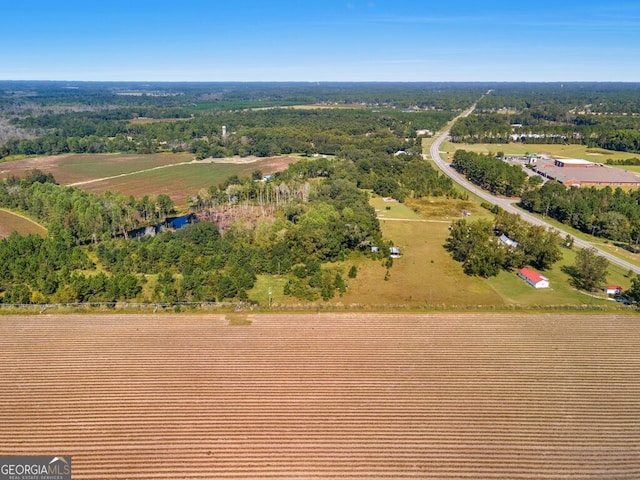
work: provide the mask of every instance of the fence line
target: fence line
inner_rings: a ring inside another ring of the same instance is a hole
[[[44,313],[48,310],[63,309],[80,309],[105,308],[114,310],[119,309],[129,309],[152,310],[154,313],[161,309],[175,308],[222,309],[232,308],[236,311],[253,308],[252,304],[245,302],[158,302],[148,303],[126,302],[69,302],[67,303],[27,304],[6,304],[0,303],[0,310],[16,309],[23,310],[36,310],[40,313]]]

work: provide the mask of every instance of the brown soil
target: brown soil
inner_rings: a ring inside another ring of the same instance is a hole
[[[390,314],[247,315],[232,322],[223,315],[155,315],[49,316],[0,316],[0,453],[7,455],[73,455],[73,479],[407,479],[548,479],[567,478],[636,479],[640,473],[640,326],[636,318],[621,316],[456,314],[412,315]]]

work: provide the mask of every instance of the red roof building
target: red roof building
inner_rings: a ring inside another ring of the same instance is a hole
[[[534,287],[537,288],[549,288],[549,280],[538,272],[527,268],[523,268],[518,272],[518,276]]]
[[[621,293],[622,289],[622,287],[617,285],[610,285],[605,287],[605,291],[607,295],[615,295]]]

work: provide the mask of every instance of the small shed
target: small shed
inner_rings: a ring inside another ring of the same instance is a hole
[[[391,258],[400,258],[401,255],[400,250],[398,247],[390,247],[389,251],[390,253]]]
[[[622,289],[622,287],[617,285],[609,285],[604,288],[606,294],[609,295],[615,295],[621,293]]]
[[[524,280],[529,284],[535,288],[550,288],[549,280],[538,272],[527,268],[523,268],[518,272],[518,276]]]

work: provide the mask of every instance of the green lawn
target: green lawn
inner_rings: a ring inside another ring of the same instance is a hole
[[[563,259],[549,270],[540,272],[550,280],[550,288],[544,289],[537,289],[531,286],[517,276],[517,271],[510,272],[502,271],[498,276],[487,279],[487,283],[504,298],[506,303],[516,305],[541,306],[580,305],[597,305],[615,308],[621,306],[607,299],[603,292],[586,293],[576,290],[570,283],[570,277],[562,271],[562,266],[570,266],[575,263],[576,249],[563,249]],[[630,284],[630,279],[626,277],[624,272],[618,267],[610,265],[606,284],[613,284],[628,288]]]
[[[291,303],[291,297],[285,296],[283,292],[287,279],[284,277],[280,277],[268,275],[258,275],[254,287],[248,292],[249,298],[253,301],[257,301],[261,306],[266,308],[269,304],[269,297],[271,296],[272,304]]]
[[[397,202],[396,200],[390,199],[385,199],[385,198],[373,195],[370,200],[370,204],[375,208],[379,219],[383,219],[388,218],[416,220],[421,219],[421,217],[405,204]]]

